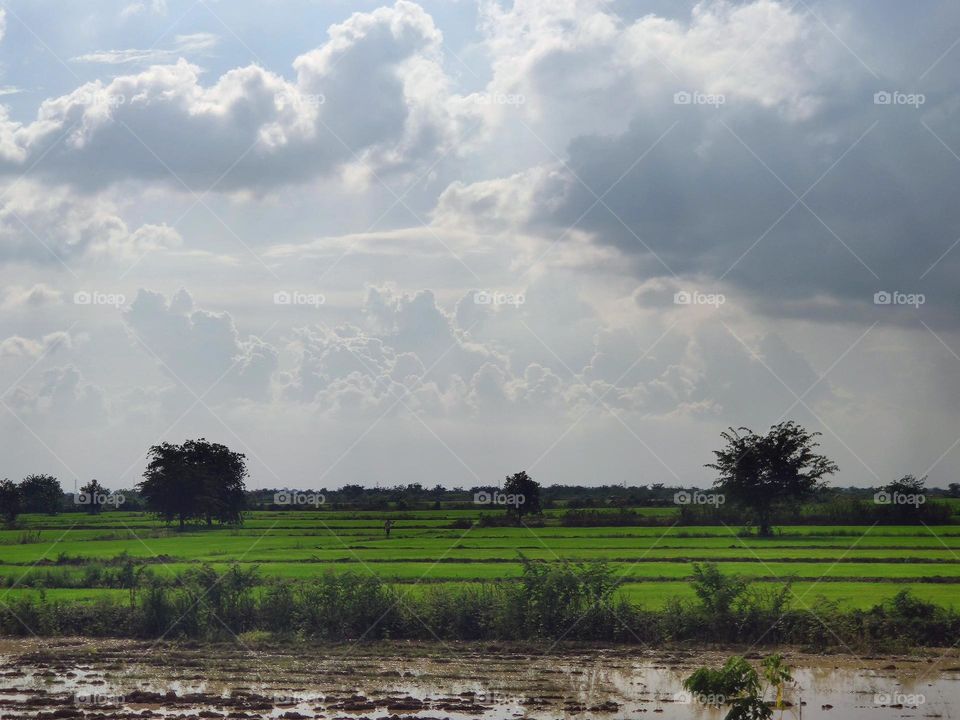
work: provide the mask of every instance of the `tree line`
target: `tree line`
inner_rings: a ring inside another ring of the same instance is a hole
[[[721,434],[725,445],[714,453],[715,461],[705,466],[717,471],[712,498],[699,490],[654,484],[634,487],[608,485],[596,487],[558,486],[543,487],[523,471],[507,477],[502,485],[447,489],[439,484],[431,490],[418,483],[385,488],[349,484],[328,492],[322,504],[329,509],[403,510],[410,508],[473,507],[485,505],[515,522],[553,507],[582,508],[678,505],[704,497],[718,509],[720,500],[730,501],[747,523],[755,525],[763,536],[771,533],[773,523],[806,503],[817,503],[842,513],[863,514],[864,500],[887,506],[881,519],[910,522],[922,517],[933,519],[927,497],[960,497],[960,483],[951,483],[946,490],[927,489],[923,478],[908,475],[879,488],[828,488],[827,478],[838,471],[837,464],[818,451],[817,434],[789,420],[772,426],[767,433],[756,433],[747,428],[731,428]],[[242,522],[243,509],[307,509],[289,499],[320,494],[313,491],[246,490],[244,482],[248,474],[244,455],[202,438],[178,444],[162,443],[151,447],[142,481],[136,486],[136,508],[154,513],[169,523],[232,524]],[[64,494],[55,476],[31,474],[18,484],[5,479],[0,484],[0,514],[10,523],[22,512],[54,514],[64,508]],[[110,493],[94,479],[73,496],[75,506],[95,514],[107,508],[122,508],[126,501],[123,493]],[[950,515],[950,509],[944,505],[935,509]],[[681,510],[700,511],[704,509],[689,505]]]
[[[200,438],[179,444],[163,443],[152,446],[148,452],[148,463],[141,482],[137,486],[137,493],[144,509],[157,515],[167,522],[178,522],[182,528],[189,522],[232,524],[241,522],[245,501],[244,479],[248,476],[244,454],[232,451],[224,445]],[[12,524],[20,513],[58,514],[66,507],[66,497],[72,497],[74,506],[95,515],[107,508],[122,509],[126,500],[123,491],[111,492],[94,479],[81,487],[78,493],[66,495],[56,477],[44,474],[27,475],[19,484],[4,478],[0,483],[0,516]]]

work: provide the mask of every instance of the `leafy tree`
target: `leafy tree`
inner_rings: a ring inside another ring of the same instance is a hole
[[[143,481],[137,485],[148,509],[169,522],[176,519],[182,529],[188,520],[203,519],[209,526],[215,520],[222,523],[241,522],[244,503],[244,483],[247,473],[244,454],[231,451],[224,445],[209,442],[202,438],[178,445],[164,443],[151,447],[148,456],[149,460]]]
[[[821,433],[812,433],[790,420],[771,427],[766,435],[757,434],[747,428],[730,429],[721,435],[727,443],[723,449],[714,452],[716,462],[705,465],[718,471],[719,477],[714,484],[716,488],[752,511],[753,520],[762,536],[770,535],[773,513],[777,507],[789,502],[798,502],[808,498],[824,485],[823,478],[837,471],[838,467],[833,461],[815,451],[819,444],[814,440]]]
[[[697,596],[710,616],[722,622],[729,617],[737,600],[741,598],[748,587],[748,582],[739,576],[722,574],[715,562],[706,564],[694,563],[692,576],[690,582]]]
[[[102,509],[102,501],[108,493],[107,489],[102,486],[96,479],[92,479],[90,482],[80,488],[81,496],[88,506],[87,510],[91,514],[99,514]],[[79,497],[77,501],[81,501]]]
[[[540,495],[540,485],[523,470],[506,478],[503,489],[504,494],[515,496],[523,500],[513,505],[507,504],[507,514],[515,513],[519,519],[528,514],[542,514]]]
[[[207,526],[211,525],[214,519],[222,523],[236,523],[241,521],[244,504],[244,480],[247,474],[244,454],[230,451],[225,445],[200,440],[185,442],[181,448],[186,458],[188,466],[198,485],[197,501],[199,514],[205,519]]]
[[[0,484],[0,512],[7,522],[12,524],[21,510],[22,500],[20,488],[14,483],[8,479],[4,479]]]
[[[919,478],[911,474],[908,474],[895,481],[891,482],[882,489],[891,494],[897,493],[904,495],[923,495],[926,491],[926,476]]]
[[[149,510],[155,513],[168,523],[178,518],[181,529],[193,515],[195,508],[195,490],[187,466],[185,455],[179,446],[166,442],[152,446],[148,452],[148,464],[144,474],[144,480],[137,486]]]
[[[63,493],[62,487],[55,477],[42,474],[31,474],[21,481],[20,488],[25,512],[45,513],[52,515],[56,514],[61,508]]]
[[[926,476],[918,478],[912,474],[908,474],[892,482],[882,488],[891,504],[887,507],[892,515],[905,521],[920,514],[925,501],[926,487]]]
[[[954,498],[960,498],[960,483],[949,483],[947,493],[949,497]]]

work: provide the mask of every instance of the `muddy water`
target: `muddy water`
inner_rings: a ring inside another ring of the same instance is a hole
[[[47,640],[42,641],[0,641],[0,716],[4,718],[70,719],[141,718],[298,718],[501,720],[517,718],[635,718],[639,717],[721,719],[727,711],[695,703],[682,691],[681,680],[700,664],[720,664],[729,653],[619,649],[570,651],[543,655],[490,645],[412,645],[250,648],[236,645],[191,647],[115,641]],[[960,718],[960,655],[933,651],[914,657],[863,658],[786,654],[796,681],[786,695],[792,705],[782,716],[809,718]]]

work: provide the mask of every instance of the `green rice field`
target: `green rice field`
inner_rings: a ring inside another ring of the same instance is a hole
[[[386,514],[311,510],[250,513],[242,528],[204,528],[190,525],[183,533],[141,513],[109,512],[99,515],[21,516],[18,528],[0,531],[0,602],[23,596],[82,602],[110,596],[123,598],[128,591],[111,586],[98,571],[122,555],[161,579],[207,563],[220,570],[235,562],[258,569],[263,577],[305,579],[329,572],[372,574],[411,593],[441,583],[512,582],[521,575],[521,557],[548,562],[605,560],[623,583],[621,592],[640,605],[656,609],[673,597],[692,598],[688,580],[694,562],[717,562],[724,572],[735,573],[772,588],[788,579],[793,583],[794,606],[804,607],[824,598],[848,607],[870,607],[908,586],[917,596],[946,606],[960,607],[960,526],[789,526],[770,538],[751,537],[732,527],[563,527],[549,515],[544,527],[453,527],[479,513],[460,510],[397,512]],[[382,523],[388,515],[394,520],[391,536],[386,538]],[[670,513],[669,509],[646,509],[652,514]]]

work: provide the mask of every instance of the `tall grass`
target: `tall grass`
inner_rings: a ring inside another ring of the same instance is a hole
[[[236,564],[222,573],[204,565],[162,582],[152,575],[133,578],[128,600],[70,604],[26,597],[0,604],[0,633],[7,635],[75,635],[162,638],[229,639],[249,631],[266,631],[281,637],[327,641],[400,639],[443,640],[603,641],[630,643],[660,643],[664,642],[798,644],[819,648],[836,647],[855,648],[952,644],[960,634],[960,613],[918,600],[906,591],[866,611],[846,611],[828,602],[793,608],[789,586],[768,592],[742,579],[721,573],[715,565],[697,566],[692,582],[697,600],[670,599],[665,608],[654,611],[630,603],[619,594],[619,577],[605,564],[548,563],[524,560],[521,582],[491,582],[455,587],[428,587],[419,592],[397,590],[371,575],[332,572],[306,581],[264,580],[255,569]]]

